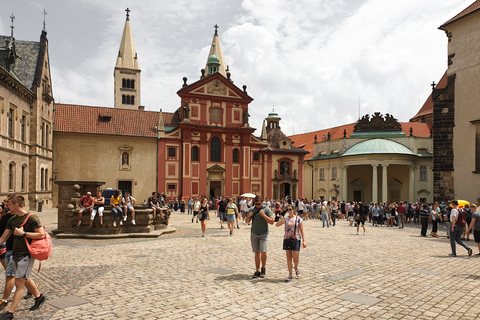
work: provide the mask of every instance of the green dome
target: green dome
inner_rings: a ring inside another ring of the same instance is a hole
[[[391,140],[381,139],[372,139],[363,141],[349,148],[342,156],[364,155],[369,154],[395,154],[412,155],[417,156],[410,149],[403,145],[397,142]]]
[[[272,113],[269,113],[267,118],[278,118],[278,114],[274,112],[270,112]]]
[[[212,64],[211,63],[215,64],[219,64],[220,60],[215,54],[214,52],[208,59],[208,64]]]

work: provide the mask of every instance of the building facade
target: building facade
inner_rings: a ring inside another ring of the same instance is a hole
[[[52,207],[52,184],[53,172],[52,168],[53,124],[53,99],[48,51],[47,31],[42,31],[39,42],[16,40],[13,35],[13,16],[11,36],[0,36],[0,184],[0,197],[16,194],[21,194],[26,198],[28,209],[39,209],[39,206],[46,207]]]
[[[477,178],[480,173],[480,93],[478,89],[480,82],[480,1],[475,1],[470,6],[442,25],[439,29],[445,31],[448,39],[448,68],[446,73],[447,81],[445,87],[437,88],[433,91],[434,143],[434,164],[435,196],[437,200],[444,201],[455,199],[465,199],[473,202],[480,200],[479,192],[480,182]]]
[[[421,123],[399,123],[390,115],[383,116],[379,112],[371,116],[365,115],[356,123],[290,137],[298,145],[309,145],[313,150],[313,157],[308,158],[304,167],[304,195],[312,199],[341,200],[368,202],[406,201],[413,202],[433,202],[432,149],[432,140],[430,136],[431,124]]]
[[[115,83],[115,108],[57,104],[55,115],[55,142],[54,165],[58,174],[57,180],[94,180],[107,182],[105,186],[131,192],[138,200],[146,200],[153,190],[165,193],[167,198],[237,196],[248,192],[270,197],[290,196],[294,198],[302,196],[303,157],[309,152],[293,146],[292,141],[280,131],[280,119],[276,113],[270,113],[260,137],[253,136],[255,129],[249,126],[249,110],[252,99],[248,94],[245,86],[241,89],[234,84],[223,54],[216,28],[205,68],[197,81],[187,84],[188,79],[184,77],[184,84],[177,92],[180,107],[173,112],[147,112],[140,105],[140,71],[130,26],[128,13],[114,73]],[[132,95],[133,100],[125,100],[124,95]]]

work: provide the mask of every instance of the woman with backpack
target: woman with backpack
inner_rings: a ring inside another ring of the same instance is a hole
[[[463,232],[463,229],[466,224],[466,213],[463,209],[459,210],[457,209],[458,205],[458,201],[454,200],[451,202],[452,207],[450,217],[451,226],[450,233],[450,241],[452,253],[448,256],[456,257],[456,242],[462,246],[467,250],[469,256],[473,255],[472,254],[472,249],[461,240],[461,236]]]

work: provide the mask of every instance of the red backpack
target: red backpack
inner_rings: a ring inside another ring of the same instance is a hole
[[[467,222],[466,223],[467,213],[462,209],[458,209],[458,214],[456,222],[456,225],[460,227],[464,227],[465,226]]]
[[[25,241],[29,251],[30,255],[34,258],[40,261],[48,259],[51,253],[52,249],[52,241],[50,235],[45,231],[45,237],[42,239],[31,239],[31,245],[25,237]],[[29,213],[24,221],[20,227],[22,227],[28,220],[32,213]],[[40,265],[38,271],[39,273],[41,264]],[[45,230],[45,226],[42,226],[44,229]]]

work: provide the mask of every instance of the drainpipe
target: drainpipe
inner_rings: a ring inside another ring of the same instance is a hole
[[[307,164],[312,168],[311,177],[311,184],[312,198],[310,199],[314,199],[314,168],[312,164],[310,164],[310,160],[307,160]]]
[[[159,159],[158,154],[158,145],[160,138],[158,132],[158,125],[155,125],[155,130],[157,139],[156,148],[156,181],[155,186],[156,184],[156,189],[155,191],[159,190],[158,179],[158,163]]]

